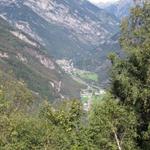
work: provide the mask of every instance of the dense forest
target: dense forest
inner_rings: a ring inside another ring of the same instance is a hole
[[[142,5],[137,6],[131,10],[130,16],[122,21],[121,27],[120,44],[125,53],[124,57],[121,57],[116,54],[110,54],[109,56],[112,66],[110,75],[111,79],[109,88],[103,99],[92,104],[90,110],[87,112],[83,110],[82,103],[78,100],[68,100],[59,102],[56,104],[51,104],[46,100],[39,104],[37,104],[36,95],[27,88],[26,84],[22,81],[15,80],[11,74],[7,76],[2,70],[0,73],[0,149],[3,150],[149,150],[150,148],[150,3],[145,3]]]

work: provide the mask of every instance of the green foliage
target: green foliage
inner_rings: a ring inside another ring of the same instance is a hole
[[[150,4],[146,3],[142,6],[138,6],[132,9],[129,19],[124,20],[121,26],[122,32],[122,34],[120,40],[121,45],[123,49],[127,52],[127,56],[123,59],[118,58],[114,59],[113,58],[112,77],[111,93],[118,99],[119,99],[121,105],[125,105],[134,109],[138,116],[138,136],[137,141],[141,149],[147,149],[144,147],[148,147],[144,144],[147,143],[144,138],[142,133],[147,131],[150,120],[149,115],[150,117],[150,100],[149,102],[150,96],[150,29]]]
[[[35,125],[39,125],[36,123],[34,123],[34,128],[33,127],[33,123],[29,116],[26,116],[26,113],[31,112],[31,107],[34,101],[34,97],[31,92],[31,91],[27,89],[26,85],[23,82],[14,80],[13,78],[8,76],[1,72],[0,73],[0,123],[0,132],[1,130],[0,139],[0,149],[14,150],[23,149],[30,149],[30,147],[34,147],[34,142],[30,143],[32,138],[36,137],[35,132],[34,130],[35,128],[36,129]]]
[[[20,149],[21,150],[34,149],[38,149],[42,148],[42,137],[41,139],[42,133],[43,131],[41,130],[42,126],[41,125],[38,121],[38,118],[36,121],[35,119],[25,115],[19,113],[15,114],[14,113],[10,116],[6,118],[5,117],[5,122],[2,122],[5,127],[3,127],[0,138],[0,148],[5,150],[16,150]]]
[[[26,87],[22,82],[15,81],[10,78],[5,77],[1,76],[0,81],[1,85],[0,92],[0,129],[1,133],[0,138],[0,149],[9,150],[26,150],[30,149],[32,150],[37,149],[41,150],[66,149],[82,149],[82,145],[84,147],[84,137],[82,141],[82,137],[86,136],[83,134],[84,130],[84,126],[81,126],[82,122],[81,119],[83,115],[82,106],[79,100],[66,101],[62,102],[55,107],[51,105],[47,102],[42,106],[40,112],[38,116],[32,113],[32,108],[33,98],[32,94]]]
[[[1,133],[0,138],[0,149],[9,150],[26,150],[30,149],[32,150],[36,149],[43,150],[83,150],[114,149],[118,149],[118,146],[116,142],[115,135],[116,135],[119,141],[120,145],[123,149],[135,149],[134,139],[136,136],[136,118],[133,112],[125,107],[118,105],[118,102],[110,97],[104,101],[97,102],[96,105],[93,105],[92,109],[88,114],[84,112],[81,102],[77,100],[64,101],[60,102],[55,106],[50,104],[46,101],[41,107],[39,112],[35,112],[39,115],[32,114],[32,107],[33,99],[32,94],[26,87],[23,83],[13,80],[4,76],[4,78],[1,78],[0,101],[0,129]]]
[[[8,114],[12,112],[16,112],[22,110],[27,110],[32,103],[33,105],[34,99],[34,97],[32,93],[31,92],[22,81],[17,81],[8,75],[8,76],[5,74],[1,72],[0,73],[0,102],[2,103],[1,108],[1,110],[3,110],[8,113]]]
[[[93,81],[98,82],[98,75],[95,73],[86,71],[82,71],[78,70],[77,72],[77,76],[79,76],[81,78],[85,80],[89,80]]]
[[[54,143],[56,149],[77,149],[75,148],[80,147],[81,144],[80,139],[82,142],[81,136],[84,136],[82,133],[81,118],[83,114],[81,104],[80,102],[76,100],[71,100],[73,101],[64,101],[64,102],[60,104],[60,106],[56,108],[54,108],[50,105],[47,103],[42,107],[40,115],[40,117],[45,123],[49,135],[47,135],[45,136],[49,138],[46,140],[50,141],[47,143]]]
[[[134,139],[136,138],[136,129],[137,121],[136,116],[133,111],[130,110],[123,106],[119,105],[117,101],[110,97],[105,97],[101,102],[96,104],[92,109],[90,117],[90,130],[89,130],[91,138],[92,139],[94,144],[97,148],[98,149],[109,150],[107,149],[115,150],[119,149],[132,150],[137,149]]]

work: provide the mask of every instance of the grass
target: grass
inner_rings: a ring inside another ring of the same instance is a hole
[[[89,97],[88,96],[86,97],[81,97],[82,104],[83,103],[89,102],[88,101]]]
[[[96,73],[84,71],[78,71],[77,74],[80,78],[87,80],[91,80],[97,82],[98,82],[98,75]]]

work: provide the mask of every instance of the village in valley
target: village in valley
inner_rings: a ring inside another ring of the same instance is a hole
[[[61,59],[56,61],[59,66],[63,69],[65,73],[69,74],[73,79],[82,84],[85,85],[86,88],[81,90],[80,92],[80,96],[84,106],[84,110],[88,111],[89,110],[91,105],[93,102],[94,101],[102,99],[105,93],[105,90],[100,87],[95,83],[98,82],[98,75],[95,73],[83,70],[77,69],[79,68],[74,67],[72,60]]]

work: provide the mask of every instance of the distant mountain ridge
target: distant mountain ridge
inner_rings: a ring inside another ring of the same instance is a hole
[[[124,17],[129,15],[130,9],[133,5],[134,7],[134,3],[133,0],[118,0],[118,1],[112,4],[113,3],[109,4],[105,5],[105,6],[100,3],[101,4],[98,4],[99,7],[104,9],[105,10],[109,13],[114,14],[116,17],[117,18],[120,20]]]

